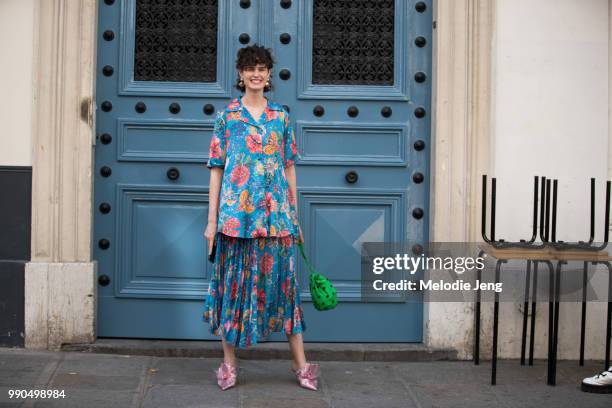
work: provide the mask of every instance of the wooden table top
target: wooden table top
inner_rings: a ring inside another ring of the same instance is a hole
[[[517,259],[528,260],[551,261],[576,261],[599,262],[612,261],[612,258],[607,251],[593,251],[576,249],[566,250],[559,250],[554,248],[548,247],[540,249],[510,248],[496,248],[487,243],[482,243],[477,246],[487,254],[499,260],[506,260]]]

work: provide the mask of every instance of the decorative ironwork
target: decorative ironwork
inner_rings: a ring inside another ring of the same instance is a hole
[[[111,210],[111,206],[109,203],[105,202],[102,202],[99,207],[99,211],[104,214],[108,214]]]
[[[414,77],[416,82],[421,83],[425,82],[425,81],[427,77],[425,73],[421,72],[417,72]]]
[[[313,84],[387,85],[394,85],[394,0],[313,0],[313,35],[312,80]]]
[[[424,175],[420,172],[415,172],[417,173],[413,174],[412,178],[415,183],[418,184],[422,183],[424,180]]]
[[[415,150],[420,151],[422,151],[425,147],[425,142],[422,140],[418,140],[416,141],[415,141],[413,146]]]
[[[101,107],[102,111],[106,112],[110,112],[112,109],[112,103],[109,101],[103,101],[101,105]]]
[[[250,40],[250,37],[247,33],[243,33],[239,35],[239,42],[242,44],[248,44]]]
[[[101,142],[106,145],[112,142],[112,136],[108,133],[103,133],[100,137]]]
[[[291,35],[288,33],[282,33],[279,38],[281,43],[284,44],[289,44],[291,40]]]
[[[135,108],[136,112],[140,113],[144,113],[145,112],[147,108],[145,103],[141,101],[136,103]]]
[[[134,67],[134,80],[139,81],[195,82],[216,82],[217,48],[217,30],[218,0],[136,0],[135,56]]]
[[[418,107],[414,110],[414,114],[418,119],[425,117],[426,113],[426,110],[422,107]]]
[[[105,76],[112,76],[114,72],[114,68],[112,66],[108,65],[107,65],[103,67],[102,71]]]
[[[279,77],[283,80],[287,80],[290,78],[291,74],[289,70],[287,69],[283,69],[279,71]]]
[[[215,109],[214,105],[210,104],[205,104],[203,108],[203,112],[207,115],[210,115],[215,112]]]

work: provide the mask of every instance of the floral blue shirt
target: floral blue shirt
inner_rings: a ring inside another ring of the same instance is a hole
[[[250,238],[261,237],[299,235],[299,226],[296,214],[296,204],[295,197],[290,197],[284,169],[293,165],[301,156],[298,152],[293,128],[289,119],[289,113],[280,105],[267,99],[267,106],[258,120],[254,119],[239,97],[232,100],[223,111],[217,113],[209,151],[209,157],[206,168],[219,167],[224,169],[220,193],[217,231],[229,236]]]

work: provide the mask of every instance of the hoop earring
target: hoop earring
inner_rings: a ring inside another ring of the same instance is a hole
[[[267,80],[265,85],[264,90],[268,91],[272,88],[271,87],[269,80]]]
[[[239,82],[239,86],[244,87],[244,82],[242,78],[241,78]]]

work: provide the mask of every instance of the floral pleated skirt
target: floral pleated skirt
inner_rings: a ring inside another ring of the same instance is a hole
[[[258,339],[267,336],[272,332],[283,332],[290,334],[300,333],[306,330],[301,303],[299,287],[296,274],[296,259],[297,245],[295,236],[246,238],[228,236],[218,232],[215,238],[217,246],[214,265],[208,292],[204,304],[203,321],[210,324],[210,331],[213,335],[221,336],[230,344],[241,349],[257,344]]]

